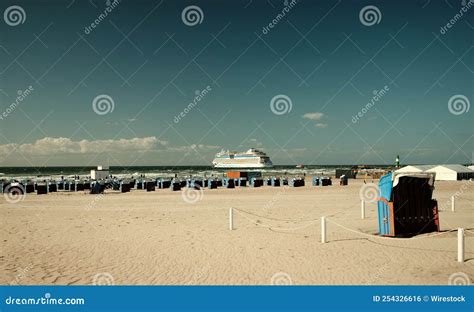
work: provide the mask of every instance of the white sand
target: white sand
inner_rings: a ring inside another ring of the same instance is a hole
[[[376,203],[367,204],[366,220],[361,220],[359,192],[362,180],[350,180],[347,187],[336,185],[322,188],[309,186],[303,188],[273,187],[204,190],[202,199],[192,205],[184,201],[181,193],[164,190],[149,193],[135,190],[126,194],[112,192],[105,195],[60,192],[46,195],[28,194],[24,201],[14,204],[0,200],[0,255],[1,283],[70,285],[75,284],[91,284],[96,273],[108,273],[96,277],[99,283],[134,284],[267,284],[280,283],[309,284],[447,284],[450,274],[464,272],[474,282],[474,182],[436,182],[435,196],[441,209],[449,209],[439,213],[442,231],[462,227],[466,228],[466,263],[456,262],[457,239],[455,231],[434,237],[418,236],[414,239],[388,239],[354,233],[328,223],[328,243],[320,244],[320,217],[324,216],[351,229],[370,234],[377,233]],[[263,216],[259,217],[235,212],[235,231],[228,231],[228,207],[233,207]],[[450,196],[463,188],[454,213],[450,211]],[[297,222],[272,220],[302,220]]]

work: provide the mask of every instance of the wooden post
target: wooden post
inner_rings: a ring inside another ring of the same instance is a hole
[[[458,228],[458,254],[457,261],[460,262],[464,262],[464,228]]]
[[[361,203],[361,219],[365,219],[365,202],[362,198]]]
[[[233,209],[232,206],[229,210],[229,230],[233,230]]]
[[[325,217],[321,217],[321,241],[322,243],[326,243],[326,221]]]
[[[452,212],[456,211],[455,210],[455,197],[454,194],[451,198],[452,206]]]

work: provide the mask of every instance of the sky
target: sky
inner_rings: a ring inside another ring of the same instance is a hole
[[[276,165],[393,164],[398,154],[402,164],[472,163],[474,157],[473,108],[469,109],[474,97],[473,55],[474,4],[458,0],[372,1],[282,1],[272,0],[216,1],[153,1],[3,0],[0,6],[3,18],[0,22],[0,166],[38,166],[95,165],[107,162],[111,165],[210,165],[215,153],[223,149],[242,151],[254,146],[265,151]]]

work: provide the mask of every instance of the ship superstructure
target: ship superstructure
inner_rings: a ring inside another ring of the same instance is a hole
[[[272,167],[273,165],[269,157],[263,152],[254,148],[252,148],[244,152],[234,152],[226,151],[222,150],[221,152],[217,153],[212,163],[217,168],[265,168]]]

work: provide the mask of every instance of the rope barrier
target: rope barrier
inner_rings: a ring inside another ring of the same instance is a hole
[[[468,230],[470,229],[465,229],[466,232],[470,232],[468,233],[474,234],[474,231]]]
[[[253,224],[258,226],[272,230],[289,231],[294,231],[306,228],[317,223],[320,218],[307,220],[301,220],[279,219],[274,218],[266,217],[246,211],[237,208],[233,208],[237,213]],[[357,230],[348,227],[341,224],[330,219],[326,218],[326,221],[331,223],[347,231],[367,237],[373,239],[377,239],[395,241],[412,241],[422,239],[432,238],[451,233],[457,231],[457,229],[453,229],[443,232],[430,235],[425,235],[417,237],[409,237],[405,238],[393,237],[389,237],[370,234]],[[258,220],[251,219],[246,215],[250,215],[265,219],[276,221],[297,223],[300,222],[308,222],[310,223],[300,226],[292,227],[284,226],[286,227],[279,226],[275,226],[267,225]],[[467,232],[474,233],[470,230],[466,230]],[[329,216],[332,217],[338,214],[338,213]]]
[[[457,231],[457,229],[452,229],[441,233],[437,233],[432,235],[427,235],[418,237],[402,238],[392,237],[380,236],[366,233],[356,230],[349,228],[330,219],[327,219],[327,221],[348,231],[358,234],[366,236],[372,238],[380,239],[384,239],[393,241],[395,240],[406,241],[411,241],[420,239],[429,238],[435,237],[450,233],[451,232]]]
[[[319,218],[307,220],[301,220],[281,219],[274,218],[263,216],[253,213],[236,208],[233,208],[233,209],[241,212],[244,213],[255,216],[256,217],[262,218],[275,221],[290,222],[296,223],[299,222],[308,222],[315,221],[319,220]]]
[[[321,243],[327,243],[327,230],[326,223],[329,222],[349,232],[365,236],[368,241],[377,244],[376,239],[394,242],[395,241],[411,242],[415,240],[431,238],[437,237],[454,232],[457,232],[458,249],[457,249],[457,262],[464,262],[465,257],[464,244],[464,233],[465,229],[453,229],[440,233],[430,235],[426,235],[417,237],[403,238],[380,236],[366,233],[350,228],[332,220],[322,217],[319,219],[312,220],[309,224],[303,226],[291,228],[287,227],[269,226],[252,219],[245,215],[245,213],[252,215],[254,214],[235,208],[230,208],[231,211],[234,210],[240,215],[255,225],[266,228],[271,231],[294,231],[306,228],[315,224],[317,220],[321,220]],[[456,251],[446,250],[431,250],[437,252],[456,252]],[[411,248],[393,245],[386,245],[384,246],[394,247]],[[231,221],[231,226],[232,228],[233,221]]]
[[[474,232],[467,229],[452,229],[439,233],[423,235],[420,235],[416,237],[408,237],[404,238],[398,237],[390,237],[371,234],[366,233],[359,230],[353,229],[325,217],[308,220],[301,220],[280,219],[263,216],[236,208],[230,208],[231,223],[230,227],[232,231],[233,226],[232,211],[235,210],[240,215],[255,225],[266,228],[272,231],[294,231],[306,228],[315,224],[319,220],[321,220],[321,243],[327,243],[327,231],[326,222],[329,222],[349,232],[364,236],[369,241],[373,243],[378,243],[373,240],[397,241],[410,242],[417,240],[437,237],[454,232],[457,232],[457,239],[458,243],[457,254],[457,261],[461,263],[465,261],[464,238],[466,232],[474,234]],[[247,216],[247,215],[278,222],[294,223],[309,222],[308,224],[302,226],[292,227],[269,226],[264,224],[259,220],[255,220]],[[365,220],[365,203],[362,199],[361,204],[361,218]],[[455,211],[455,206],[454,195],[452,198],[452,211]],[[343,212],[339,212],[329,216],[332,217]],[[453,251],[442,251],[445,252],[455,252]],[[396,247],[395,245],[391,247]]]

